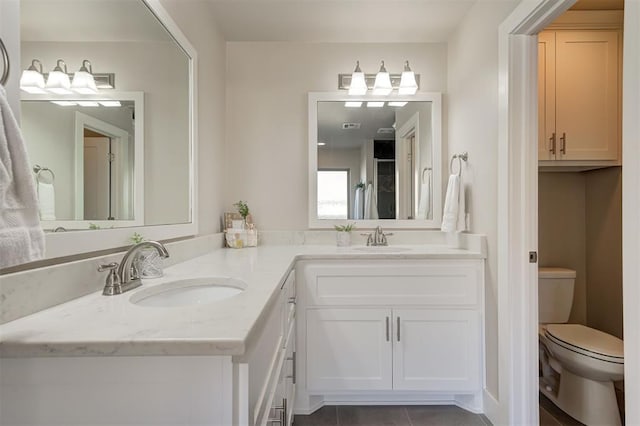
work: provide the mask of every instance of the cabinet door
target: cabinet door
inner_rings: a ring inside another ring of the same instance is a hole
[[[480,317],[477,311],[469,310],[398,309],[394,309],[393,389],[398,390],[413,390],[451,392],[478,391],[481,387],[481,366],[483,361],[482,346],[480,342]]]
[[[390,325],[391,319],[391,310],[370,308],[362,309],[311,309],[307,310],[307,389],[313,391],[390,390],[392,386],[392,350]]]
[[[556,119],[555,78],[555,32],[551,31],[544,31],[538,34],[538,150],[538,160],[555,160],[557,151]]]
[[[565,160],[616,160],[618,156],[619,128],[619,114],[618,35],[618,31],[557,31],[556,36],[556,136],[558,140],[558,158]]]

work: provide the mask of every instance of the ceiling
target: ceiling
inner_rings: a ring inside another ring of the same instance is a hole
[[[173,41],[155,17],[140,0],[20,0],[21,16],[21,40],[26,41],[56,41],[60,42],[91,41]]]
[[[444,42],[449,38],[476,0],[214,0],[210,0],[219,29],[227,41],[371,42]],[[515,2],[519,0],[479,0],[483,1]]]

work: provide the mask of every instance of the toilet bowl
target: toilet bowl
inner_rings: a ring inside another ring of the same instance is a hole
[[[539,268],[539,314],[541,325],[539,329],[540,359],[542,374],[540,381],[540,391],[565,412],[586,425],[621,425],[621,421],[613,382],[624,379],[623,341],[614,336],[579,324],[567,324],[572,302],[575,271],[558,268]]]

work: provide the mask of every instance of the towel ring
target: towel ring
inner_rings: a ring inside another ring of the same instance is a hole
[[[42,166],[36,164],[33,168],[34,173],[36,173],[36,181],[41,182],[40,178],[42,172],[49,172],[51,176],[51,182],[52,184],[55,180],[55,176],[54,172],[50,169],[46,167],[40,167]]]
[[[469,153],[465,152],[461,154],[454,154],[451,159],[450,161],[450,165],[449,170],[451,174],[456,174],[461,177],[462,169],[462,161],[466,162],[468,159],[468,154]],[[454,173],[453,168],[453,164],[455,159],[458,159],[459,171],[456,173]]]
[[[10,69],[10,62],[7,49],[4,43],[0,37],[0,53],[2,56],[4,67],[2,74],[0,77],[0,85],[4,86],[8,80]]]

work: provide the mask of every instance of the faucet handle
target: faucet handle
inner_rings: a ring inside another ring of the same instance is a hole
[[[118,264],[119,263],[113,262],[112,263],[99,265],[97,270],[101,272],[105,271],[109,271],[105,282],[105,286],[103,290],[103,295],[113,295],[122,293],[121,281],[119,276],[117,272]]]
[[[371,246],[374,242],[373,235],[373,233],[361,233],[361,236],[366,236],[367,238],[366,244],[367,246]]]
[[[118,268],[118,266],[119,266],[117,262],[113,262],[108,264],[103,264],[99,265],[97,269],[99,272],[108,271],[112,271]]]

